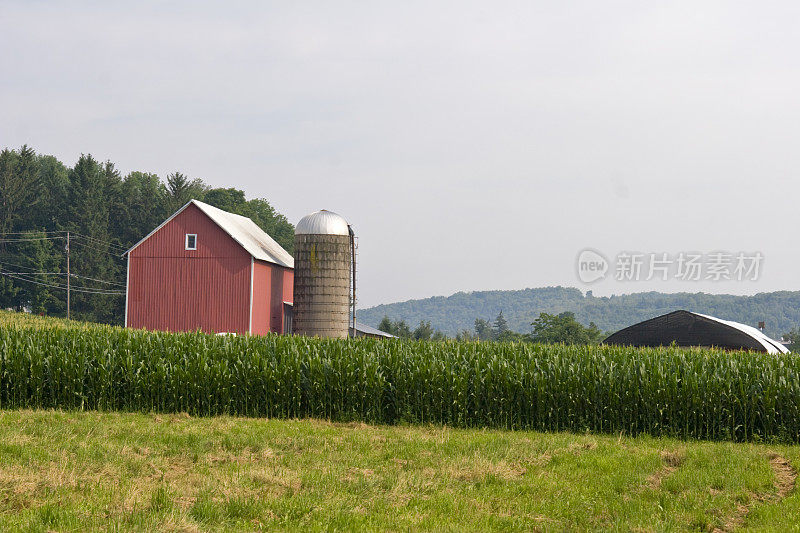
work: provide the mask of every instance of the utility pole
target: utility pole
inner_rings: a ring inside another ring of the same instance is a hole
[[[351,225],[348,225],[348,231],[350,236],[351,252],[351,264],[352,278],[351,282],[352,294],[351,298],[352,308],[352,325],[353,329],[352,336],[356,338],[356,240],[354,231]]]
[[[67,308],[67,319],[70,320],[70,281],[71,277],[70,270],[70,234],[71,233],[67,232],[66,237],[66,250],[67,256],[66,260],[67,274],[67,294],[66,298]]]

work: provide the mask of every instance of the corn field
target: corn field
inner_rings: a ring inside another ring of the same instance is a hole
[[[339,421],[362,421],[370,423],[429,423],[463,427],[639,433],[701,439],[800,441],[800,357],[676,348],[642,349],[611,347],[455,342],[411,342],[364,339],[332,340],[272,335],[264,337],[221,337],[196,333],[155,333],[100,326],[73,327],[40,319],[16,321],[4,313],[0,323],[0,408],[53,408],[169,412],[187,412],[194,415],[233,415],[287,418],[316,417]]]

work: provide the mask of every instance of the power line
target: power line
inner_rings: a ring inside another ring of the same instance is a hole
[[[121,252],[126,249],[121,245],[109,242],[93,237],[64,230],[52,233],[65,233],[65,235],[48,235],[48,232],[22,232],[14,233],[14,238],[0,238],[0,243],[51,241],[62,239],[66,239],[66,273],[58,272],[42,272],[30,267],[8,263],[5,265],[14,266],[30,272],[0,272],[2,276],[35,285],[66,291],[67,319],[70,319],[70,295],[73,291],[78,293],[102,295],[126,295],[127,285],[118,282],[70,273],[70,252],[72,243],[82,246],[97,253],[104,253],[121,259]],[[37,280],[32,278],[43,275],[47,276],[52,275],[62,276],[66,274],[66,286]],[[73,287],[70,282],[73,278],[86,280],[113,286],[104,288],[83,286]],[[113,287],[125,287],[125,290],[117,289]],[[4,265],[0,260],[0,266]],[[6,237],[6,233],[1,236]]]
[[[122,257],[117,253],[105,250],[102,250],[98,248],[94,247],[92,243],[88,243],[72,240],[71,239],[71,244],[76,244],[88,248],[97,252],[107,254],[119,259]]]
[[[71,273],[69,277],[75,278],[84,279],[101,283],[123,287],[127,287],[125,283],[111,281],[98,279]],[[38,271],[16,272],[10,272],[6,271],[5,273],[7,274],[28,275],[26,276],[37,275],[54,275],[65,276],[68,274],[64,272],[42,272]],[[91,287],[85,287],[88,288],[93,288]]]
[[[58,285],[54,283],[41,282],[34,279],[29,279],[30,274],[25,274],[21,276],[15,276],[8,272],[0,272],[0,274],[4,275],[8,274],[8,277],[14,277],[20,280],[61,289],[74,291],[95,293],[102,294],[108,293],[109,294],[122,294],[126,291],[93,287],[80,286],[76,288],[74,287],[69,287],[65,285]]]
[[[17,242],[27,242],[40,241],[62,239],[66,238],[63,236],[49,236],[51,237],[28,238],[20,238],[4,239],[0,239],[0,243]]]
[[[42,232],[31,231],[29,232],[7,232],[0,235],[0,242],[26,242],[50,240],[65,239],[66,235],[45,235],[52,232]],[[128,251],[125,246],[106,241],[93,237],[77,233],[71,233],[71,237],[84,239],[95,245],[106,245],[121,251]],[[4,238],[7,235],[28,235],[32,237],[22,237]],[[67,230],[58,230],[51,233],[67,233]],[[88,247],[90,244],[81,243],[77,243]],[[108,253],[108,252],[94,248],[97,251]],[[42,234],[46,234],[43,236],[37,236]]]
[[[13,267],[25,269],[35,272],[34,268],[16,264],[0,259],[0,266],[5,265],[13,266]]]
[[[8,272],[0,272],[0,274],[8,277],[35,284],[63,290],[67,289],[66,285],[61,285],[39,281],[22,276],[16,276]],[[124,294],[125,291],[87,287],[83,287],[75,288],[73,287],[69,290],[80,292],[95,294]]]
[[[40,272],[36,271],[38,272],[5,272],[8,274],[14,274],[31,275],[35,274],[40,275],[62,275],[65,273],[57,272]]]
[[[40,234],[61,233],[66,233],[66,230],[52,230],[54,231],[44,230],[39,231],[37,230],[28,230],[30,231],[16,232],[3,232],[0,236],[11,235],[31,235]]]
[[[77,236],[102,243],[112,245],[112,246],[125,247],[122,245],[120,245],[110,241],[106,241],[93,236],[77,233],[70,233],[74,236]]]
[[[85,276],[75,274],[71,274],[71,277],[80,278],[97,282],[102,283],[121,286],[126,288],[126,284],[124,283],[112,281],[93,278]]]
[[[77,237],[82,238],[94,243],[107,245],[111,247],[117,248],[121,250],[127,251],[127,248],[122,245],[120,245],[92,237],[76,233],[70,235],[73,237]]]
[[[66,290],[67,286],[41,282],[14,275],[7,272],[0,272],[1,275],[38,285],[57,289]],[[70,288],[71,291],[92,294],[117,295],[125,294],[125,291],[103,290],[88,290],[84,288]]]
[[[11,272],[11,274],[37,275],[68,275],[64,272],[44,272],[38,271],[33,268],[8,262],[6,261],[0,260],[0,266],[5,265],[27,270],[30,272]],[[72,273],[71,272],[70,277],[85,279],[106,284],[117,285],[122,287],[126,287],[125,283],[118,282],[93,278]]]

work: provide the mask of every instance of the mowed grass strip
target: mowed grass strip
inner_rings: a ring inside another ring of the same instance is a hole
[[[365,339],[320,339],[277,335],[224,337],[195,333],[148,332],[33,318],[0,312],[0,408],[52,408],[175,413],[209,416],[222,414],[274,418],[315,418],[383,424],[414,423],[469,427],[637,434],[723,440],[799,443],[800,439],[800,355],[770,354],[675,348],[641,349],[611,346],[536,345],[511,343],[423,342]]]
[[[460,429],[432,426],[371,426],[359,423],[339,424],[315,420],[273,420],[172,415],[18,410],[0,412],[0,531],[168,530],[181,531],[324,530],[406,531],[411,530],[471,531],[590,530],[695,531],[722,528],[781,530],[800,521],[800,502],[793,487],[778,480],[770,462],[777,456],[787,459],[794,475],[800,458],[798,447],[684,441],[665,439]]]

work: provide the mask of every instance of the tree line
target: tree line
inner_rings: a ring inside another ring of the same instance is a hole
[[[386,315],[379,324],[377,329],[403,339],[426,340],[430,340],[439,341],[444,340],[448,337],[439,330],[434,330],[429,321],[420,321],[419,325],[412,331],[409,326],[404,320],[393,321]]]
[[[783,340],[788,342],[787,348],[793,352],[800,352],[800,327],[796,327],[791,330],[782,336]]]
[[[606,335],[593,322],[586,326],[577,321],[573,313],[565,312],[558,314],[541,313],[531,324],[532,328],[530,333],[522,333],[511,330],[501,310],[493,321],[476,317],[473,330],[463,329],[454,336],[457,341],[468,341],[527,342],[549,344],[560,343],[581,345],[598,344]],[[421,321],[418,327],[412,330],[404,320],[393,321],[386,314],[378,325],[377,329],[404,339],[427,340],[443,340],[448,338],[443,332],[432,327],[430,321]]]
[[[506,319],[501,311],[493,321],[480,318],[475,319],[473,330],[464,329],[455,334],[455,339],[461,341],[470,341],[525,342],[545,344],[554,344],[559,343],[575,345],[590,345],[600,343],[611,332],[603,332],[593,321],[587,326],[580,323],[572,312],[564,312],[556,314],[542,313],[531,324],[531,332],[525,334],[510,330]],[[404,320],[393,321],[386,314],[379,324],[378,329],[401,338],[421,340],[443,340],[449,338],[440,330],[434,330],[429,321],[421,321],[419,326],[412,332]],[[781,340],[787,342],[787,348],[794,353],[800,351],[800,328],[796,327],[781,336]]]
[[[751,296],[699,293],[667,293],[652,292],[605,296],[594,296],[591,291],[583,292],[577,288],[561,287],[542,287],[518,290],[461,292],[446,297],[441,296],[380,305],[359,311],[359,319],[366,324],[375,325],[386,315],[396,320],[403,320],[410,324],[418,324],[420,320],[430,321],[433,327],[452,337],[466,329],[472,331],[476,317],[495,317],[501,309],[511,331],[529,332],[532,324],[542,312],[554,315],[567,311],[574,313],[576,320],[583,324],[595,323],[603,331],[612,332],[653,317],[680,309],[706,314],[754,326],[762,321],[766,323],[765,334],[777,338],[800,325],[800,291],[782,291],[756,294]]]
[[[123,176],[111,161],[101,161],[88,154],[82,155],[71,168],[52,156],[38,154],[26,145],[17,150],[5,149],[0,152],[0,294],[0,308],[25,309],[38,314],[61,316],[66,315],[66,239],[70,232],[70,307],[72,316],[78,319],[120,325],[124,319],[124,297],[126,264],[122,254],[190,200],[197,199],[224,210],[249,217],[289,252],[293,251],[294,227],[264,199],[247,199],[243,191],[233,188],[213,188],[200,179],[193,179],[175,171],[163,179],[151,172],[133,171]]]

